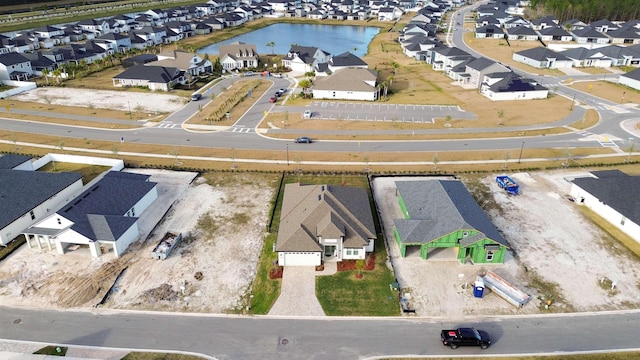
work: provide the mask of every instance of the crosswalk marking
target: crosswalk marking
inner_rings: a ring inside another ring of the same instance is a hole
[[[157,125],[158,128],[165,128],[172,129],[179,125],[174,123],[168,122],[162,122]]]

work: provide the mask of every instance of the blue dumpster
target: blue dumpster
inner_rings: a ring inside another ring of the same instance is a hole
[[[484,283],[482,280],[478,280],[474,283],[473,295],[477,298],[482,298],[483,296],[484,290],[485,288]]]

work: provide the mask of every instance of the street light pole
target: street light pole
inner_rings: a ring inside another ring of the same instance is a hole
[[[128,101],[128,107],[130,119],[132,119],[131,107],[130,106],[130,101]]]
[[[289,155],[288,148],[288,144],[286,144],[286,154],[287,166],[289,166]]]
[[[521,163],[522,153],[523,155],[524,142],[522,142],[521,148],[519,156],[518,163]]]

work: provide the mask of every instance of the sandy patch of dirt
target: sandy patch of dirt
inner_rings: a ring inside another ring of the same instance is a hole
[[[100,90],[94,90],[67,88],[43,87],[13,96],[15,100],[67,106],[92,107],[98,108],[137,112],[146,112],[153,114],[157,112],[164,113],[171,113],[182,108],[189,100],[180,96],[167,94],[155,93],[146,93]]]
[[[124,256],[115,260],[110,252],[96,259],[92,259],[86,247],[60,255],[48,249],[29,249],[26,245],[0,263],[0,299],[5,306],[62,308],[95,306],[115,280],[117,275],[126,267],[104,307],[153,310],[206,312],[220,313],[240,310],[244,305],[244,296],[256,272],[257,264],[263,241],[273,187],[266,177],[253,174],[234,175],[236,180],[210,187],[204,177],[193,178],[198,174],[153,170],[134,170],[152,175],[150,180],[158,183],[158,198],[139,220],[140,240],[132,245]],[[151,258],[152,250],[167,230],[182,232],[185,238],[164,261]],[[209,224],[208,231],[198,231],[198,219]]]
[[[493,210],[489,212],[493,222],[513,247],[502,265],[482,265],[460,264],[451,250],[441,251],[428,260],[422,260],[417,252],[410,252],[406,258],[400,258],[398,245],[393,241],[393,219],[402,217],[395,193],[394,180],[417,180],[413,178],[377,178],[374,182],[374,195],[380,209],[388,243],[390,259],[401,287],[410,289],[410,303],[420,316],[460,317],[465,315],[522,314],[540,313],[547,294],[541,293],[534,285],[535,277],[557,284],[559,296],[553,298],[552,311],[558,309],[580,311],[606,310],[637,307],[639,297],[640,265],[636,260],[611,249],[611,242],[605,240],[608,236],[581,215],[576,204],[566,200],[571,185],[564,177],[580,176],[580,173],[551,172],[534,174],[526,173],[514,174],[513,178],[521,185],[521,195],[509,196],[495,184],[495,175],[484,178],[482,182],[490,191],[493,198],[502,210]],[[532,300],[522,308],[514,307],[486,289],[484,298],[474,298],[472,285],[478,275],[482,274],[490,269],[531,296]],[[601,287],[599,283],[603,276],[615,281],[617,291],[611,292]]]

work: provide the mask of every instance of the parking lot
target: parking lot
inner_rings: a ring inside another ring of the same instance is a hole
[[[395,104],[371,103],[351,103],[324,101],[313,101],[308,108],[313,112],[313,118],[327,120],[371,121],[390,121],[424,123],[433,123],[436,118],[445,118],[449,116],[454,119],[475,119],[475,114],[461,110],[459,106],[441,105],[417,105]]]

